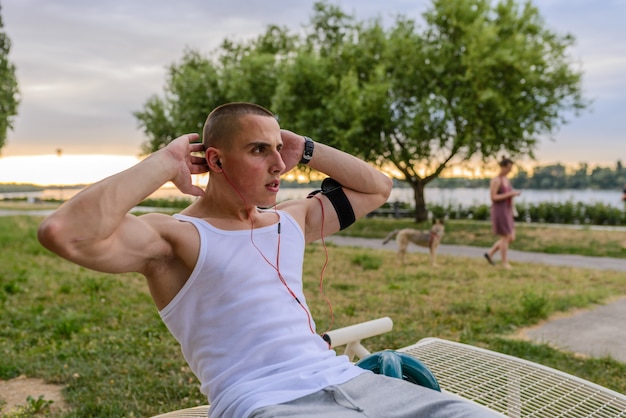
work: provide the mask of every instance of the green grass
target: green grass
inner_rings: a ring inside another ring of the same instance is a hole
[[[199,393],[197,381],[185,363],[177,345],[162,323],[148,293],[144,279],[136,274],[111,275],[94,272],[69,263],[43,249],[35,239],[39,217],[0,217],[0,379],[9,379],[22,374],[65,385],[64,396],[72,409],[62,417],[133,417],[148,416],[205,403],[206,399]],[[483,261],[439,255],[437,269],[430,268],[425,253],[409,253],[407,266],[398,266],[394,252],[329,246],[330,260],[324,279],[324,290],[332,303],[333,329],[384,316],[392,317],[394,324],[393,332],[369,339],[365,343],[371,351],[407,346],[424,337],[432,336],[470,343],[535,361],[587,379],[622,393],[626,392],[626,365],[608,358],[586,359],[516,338],[519,328],[533,325],[555,313],[592,306],[626,294],[624,273],[521,264],[509,273],[489,266]],[[304,270],[306,293],[320,333],[331,325],[331,311],[318,290],[325,254],[320,244],[307,247]],[[375,222],[365,221],[356,228],[383,234],[387,232]],[[452,223],[445,239],[451,240],[461,228]],[[576,241],[567,235],[575,231],[557,231],[564,241]],[[465,233],[479,235],[469,224]],[[608,245],[599,239],[598,247]]]

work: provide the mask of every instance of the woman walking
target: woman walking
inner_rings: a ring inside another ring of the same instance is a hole
[[[490,264],[495,265],[493,258],[496,252],[500,251],[502,263],[502,267],[507,269],[511,268],[508,258],[508,252],[509,244],[515,240],[514,211],[513,198],[519,196],[520,192],[513,189],[510,182],[506,176],[510,173],[514,162],[511,159],[503,157],[499,163],[500,173],[490,181],[490,195],[492,203],[491,210],[491,219],[493,232],[500,237],[484,256]]]

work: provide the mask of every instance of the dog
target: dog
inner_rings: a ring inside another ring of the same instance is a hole
[[[398,246],[398,256],[402,264],[405,264],[404,260],[407,248],[410,242],[419,246],[428,248],[430,253],[431,266],[436,266],[436,253],[445,231],[444,223],[439,219],[435,219],[431,228],[430,231],[422,231],[410,228],[400,229],[396,229],[388,234],[383,241],[383,245],[395,238]]]

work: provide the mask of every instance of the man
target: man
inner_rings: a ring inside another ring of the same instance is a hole
[[[195,134],[182,135],[135,166],[92,185],[67,202],[41,224],[38,237],[43,245],[61,256],[90,269],[111,273],[136,272],[144,274],[161,317],[179,343],[188,363],[201,382],[201,390],[209,397],[211,417],[350,416],[431,416],[467,413],[467,417],[486,415],[475,407],[413,384],[364,371],[333,352],[317,333],[302,291],[302,264],[305,244],[335,232],[380,206],[388,198],[392,185],[390,179],[355,157],[280,128],[272,112],[251,103],[230,103],[214,109],[205,122],[202,145]],[[275,205],[281,176],[301,162],[334,178],[321,194]],[[180,191],[200,198],[174,217],[162,214],[130,215],[129,210],[170,180]],[[210,172],[210,179],[204,191],[192,184],[191,175]]]

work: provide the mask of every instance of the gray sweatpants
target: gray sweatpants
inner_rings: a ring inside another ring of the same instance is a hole
[[[366,373],[341,385],[331,386],[312,394],[286,403],[259,408],[252,413],[250,418],[300,417],[313,418],[329,418],[333,417],[350,418],[407,418],[426,417],[430,418],[469,417],[495,417],[500,415],[476,404],[399,379],[372,373]]]

